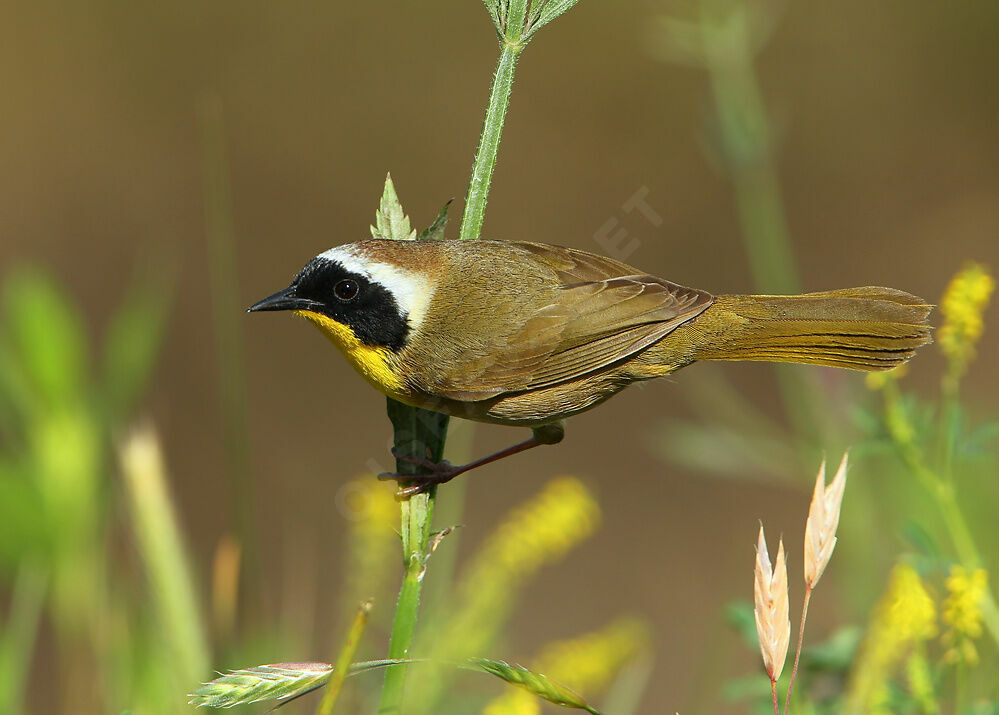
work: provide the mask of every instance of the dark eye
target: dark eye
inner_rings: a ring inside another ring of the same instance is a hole
[[[349,279],[345,279],[337,282],[334,287],[334,294],[340,301],[349,301],[355,298],[359,292],[359,286],[356,281]]]

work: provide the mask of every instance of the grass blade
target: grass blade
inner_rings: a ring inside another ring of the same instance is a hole
[[[317,715],[331,715],[335,707],[344,681],[349,671],[349,667],[365,629],[372,606],[371,600],[360,604],[339,654],[326,692],[317,710]]]
[[[132,434],[119,449],[119,456],[134,528],[147,575],[150,582],[161,630],[171,652],[167,660],[179,682],[190,682],[202,677],[208,668],[208,650],[201,618],[180,531],[175,516],[158,439],[152,429],[146,428]]]
[[[495,676],[510,684],[520,687],[547,701],[560,706],[584,710],[593,715],[600,715],[598,711],[591,706],[579,695],[567,687],[554,681],[542,674],[534,672],[522,666],[483,658],[476,658],[469,661],[469,667]]]

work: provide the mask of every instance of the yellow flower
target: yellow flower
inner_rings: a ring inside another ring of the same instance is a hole
[[[449,606],[445,623],[430,636],[429,649],[438,660],[452,661],[482,655],[497,637],[505,624],[522,584],[545,565],[556,561],[595,532],[600,522],[600,508],[592,493],[577,478],[563,476],[552,479],[540,493],[512,511],[493,534],[488,537],[459,580],[456,594]],[[417,712],[421,703],[433,701],[432,689],[439,686],[428,678],[407,688],[407,698],[412,698]]]
[[[970,263],[952,279],[944,295],[941,308],[944,319],[944,324],[939,331],[938,340],[942,350],[950,362],[953,370],[960,375],[974,356],[975,346],[984,331],[983,313],[996,284],[986,267],[980,264]]]
[[[647,649],[649,640],[647,629],[642,623],[631,619],[620,619],[601,630],[575,638],[551,643],[533,660],[531,670],[543,674],[585,696],[608,687],[626,664]],[[522,690],[510,688],[506,693],[489,703],[483,711],[483,715],[534,715],[541,712],[538,698]]]
[[[508,692],[488,703],[482,711],[482,715],[541,715],[541,699],[523,690],[510,688]]]
[[[572,548],[594,532],[600,521],[600,511],[597,502],[581,481],[571,477],[559,477],[551,481],[541,493],[512,512],[489,539],[471,567],[469,575],[462,581],[466,592],[480,592],[484,583],[497,580],[505,582],[520,581],[536,572],[544,564],[556,561]]]
[[[346,614],[353,615],[359,601],[373,597],[380,598],[387,595],[389,585],[397,567],[398,551],[399,506],[395,499],[393,488],[369,475],[361,476],[343,485],[337,495],[336,506],[348,524],[348,558],[347,579],[343,601]]]
[[[847,713],[869,713],[874,711],[884,690],[896,667],[913,647],[935,636],[937,632],[936,607],[917,573],[911,566],[900,564],[894,568],[885,591],[875,608],[864,643],[853,669],[847,701]]]
[[[948,648],[943,658],[948,662],[954,663],[963,661],[971,665],[977,664],[979,656],[972,640],[982,636],[982,614],[981,605],[985,595],[987,586],[987,572],[982,568],[970,573],[963,566],[954,565],[946,582],[948,595],[942,606],[941,613],[942,621],[949,627],[942,637],[943,644]]]

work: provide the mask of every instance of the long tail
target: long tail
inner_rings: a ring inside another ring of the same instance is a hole
[[[903,291],[880,287],[864,287],[792,296],[721,296],[700,316],[688,325],[701,338],[692,342],[696,360],[744,360],[815,364],[869,371],[887,370],[906,362],[919,347],[932,341],[926,318],[932,307],[919,298]]]

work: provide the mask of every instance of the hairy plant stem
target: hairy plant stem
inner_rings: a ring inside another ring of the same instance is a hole
[[[512,87],[517,58],[523,46],[520,42],[527,5],[526,0],[514,0],[509,8],[503,45],[493,83],[479,144],[477,149],[459,235],[461,239],[472,240],[479,238],[485,213],[487,199]],[[431,532],[437,489],[434,487],[401,503],[401,532],[405,572],[397,603],[390,640],[389,659],[409,658],[417,620],[423,581],[431,551]],[[439,462],[443,457],[448,421],[446,415],[401,404],[388,398],[388,413],[395,431],[394,441],[397,457],[425,457]],[[378,713],[396,713],[400,711],[405,680],[405,664],[387,667]],[[397,472],[414,473],[414,464],[397,458]]]
[[[517,59],[522,49],[522,45],[506,41],[503,47],[495,74],[486,115],[471,177],[459,237],[463,239],[475,240],[479,237],[484,218],[488,194],[495,165],[513,82]]]
[[[802,612],[794,661],[788,688],[785,698],[784,707],[784,715],[789,715],[789,705],[791,694],[795,681],[799,665],[803,641],[803,633],[806,621],[807,613],[812,591],[811,586],[806,584],[806,588],[803,603]]]

